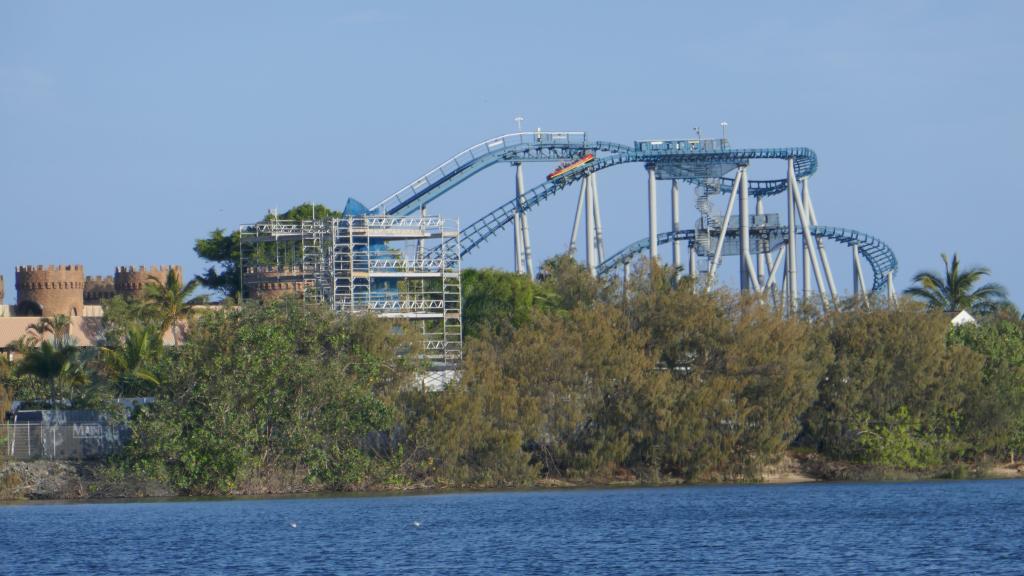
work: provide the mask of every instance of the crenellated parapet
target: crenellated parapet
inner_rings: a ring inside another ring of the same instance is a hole
[[[17,307],[22,315],[45,315],[50,316],[60,314],[76,316],[81,314],[84,304],[84,292],[85,278],[83,265],[77,265],[16,266]]]
[[[161,284],[165,283],[168,272],[172,269],[176,271],[179,281],[183,283],[182,269],[179,265],[162,266],[121,266],[116,268],[113,280],[115,293],[129,299],[138,299],[144,295],[145,287],[155,281]]]
[[[289,295],[301,295],[304,289],[301,266],[286,266],[276,267],[268,266],[266,267],[248,267],[243,270],[243,281],[248,291],[248,297],[257,299],[262,302],[273,301]]]
[[[114,297],[116,293],[114,281],[114,276],[86,276],[84,287],[84,301],[86,305],[99,305],[104,301]]]

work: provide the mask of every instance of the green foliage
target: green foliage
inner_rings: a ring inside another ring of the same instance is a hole
[[[149,277],[150,283],[145,286],[144,302],[157,323],[160,336],[170,329],[175,346],[187,327],[186,322],[192,315],[197,306],[206,302],[206,296],[191,296],[199,286],[199,280],[195,279],[183,285],[176,271],[172,266],[163,280],[153,276]]]
[[[508,330],[520,327],[528,320],[535,309],[547,306],[551,299],[551,294],[541,285],[534,282],[527,276],[491,269],[466,269],[462,274],[463,317],[464,335],[468,337],[476,337],[487,329],[494,331]]]
[[[241,272],[238,267],[240,259],[240,236],[237,230],[228,234],[224,229],[216,229],[205,238],[196,239],[194,250],[197,255],[212,264],[198,278],[201,285],[232,299],[237,299],[241,283]],[[314,218],[333,218],[340,217],[341,213],[319,204],[304,203],[291,208],[276,217],[281,220],[308,220]],[[265,222],[275,218],[273,214],[268,214],[261,220]]]
[[[901,405],[894,414],[886,414],[881,422],[875,422],[867,415],[862,415],[856,441],[861,449],[860,453],[863,460],[874,464],[911,470],[935,468],[945,463],[957,445],[952,428],[956,423],[955,413],[950,423],[951,427],[944,430],[935,430],[925,424],[920,417],[913,416],[907,407]]]
[[[965,324],[951,330],[948,339],[951,345],[964,346],[984,356],[984,365],[982,377],[974,382],[966,399],[964,433],[969,444],[979,451],[988,451],[1000,455],[1007,453],[1012,455],[1024,453],[1024,325],[1018,320],[999,319],[979,324]]]
[[[829,336],[836,357],[819,385],[817,401],[806,416],[808,438],[825,454],[836,457],[870,461],[877,453],[867,452],[865,443],[860,440],[865,433],[898,425],[907,427],[919,438],[939,436],[959,427],[973,386],[981,380],[982,357],[962,346],[946,346],[948,319],[944,314],[927,312],[909,305],[898,308],[856,310],[832,315]],[[950,447],[949,458],[956,457],[960,448]],[[907,413],[905,417],[899,416],[904,409]]]
[[[394,416],[383,396],[409,385],[413,366],[394,352],[410,345],[376,318],[341,316],[290,298],[267,306],[249,305],[236,309],[207,314],[197,318],[189,338],[158,372],[162,393],[156,405],[138,415],[132,422],[134,437],[125,454],[125,461],[139,470],[164,479],[188,493],[222,493],[265,481],[277,471],[299,467],[307,471],[307,478],[331,488],[344,488],[366,478],[372,461],[362,446],[369,434],[390,428]]]

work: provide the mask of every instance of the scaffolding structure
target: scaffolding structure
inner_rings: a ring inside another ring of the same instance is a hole
[[[247,288],[257,283],[267,270],[293,270],[292,284],[307,302],[324,303],[337,313],[372,313],[382,317],[407,320],[417,327],[423,339],[423,357],[430,367],[422,382],[428,386],[441,386],[453,377],[462,357],[461,252],[458,221],[435,216],[394,216],[368,214],[329,219],[300,221],[270,220],[240,227],[240,261],[243,295],[252,294]]]

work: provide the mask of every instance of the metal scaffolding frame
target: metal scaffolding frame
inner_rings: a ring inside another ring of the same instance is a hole
[[[367,214],[320,220],[294,221],[273,220],[240,226],[240,265],[243,287],[259,278],[258,271],[269,266],[290,266],[301,271],[302,296],[305,301],[323,303],[338,313],[372,313],[382,317],[408,320],[418,327],[423,338],[423,356],[430,367],[422,382],[428,386],[439,386],[451,379],[462,358],[461,261],[459,221],[435,216],[398,216]]]

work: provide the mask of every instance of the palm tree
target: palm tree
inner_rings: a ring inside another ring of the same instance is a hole
[[[38,321],[28,326],[26,341],[28,345],[34,346],[45,340],[47,334],[51,334],[54,341],[64,341],[70,337],[71,322],[69,317],[65,315],[57,315],[53,317],[43,317]]]
[[[120,347],[101,347],[101,365],[104,372],[117,382],[119,398],[129,392],[138,392],[139,384],[148,383],[158,387],[160,382],[154,373],[147,368],[159,355],[162,349],[160,334],[153,327],[142,325],[134,325],[128,327]]]
[[[35,346],[26,349],[24,356],[15,369],[17,374],[34,376],[49,384],[50,392],[50,410],[56,409],[57,383],[62,382],[70,384],[81,383],[85,377],[77,360],[78,348],[69,337],[62,341],[54,342],[44,339]]]
[[[177,326],[180,321],[188,319],[192,314],[196,306],[205,303],[207,299],[205,295],[191,297],[193,292],[199,287],[199,279],[194,279],[183,286],[175,268],[171,267],[168,271],[167,275],[163,282],[155,276],[149,275],[150,284],[145,287],[144,299],[146,303],[155,313],[160,324],[161,335],[171,328],[175,346],[178,346]]]
[[[1004,287],[996,283],[988,283],[975,287],[983,278],[992,274],[988,267],[972,267],[961,271],[958,256],[955,252],[951,263],[945,253],[941,255],[945,268],[944,277],[937,273],[929,271],[919,272],[913,279],[915,285],[903,292],[927,304],[929,308],[942,310],[950,314],[962,310],[981,315],[990,313],[1006,302],[1007,294]]]

